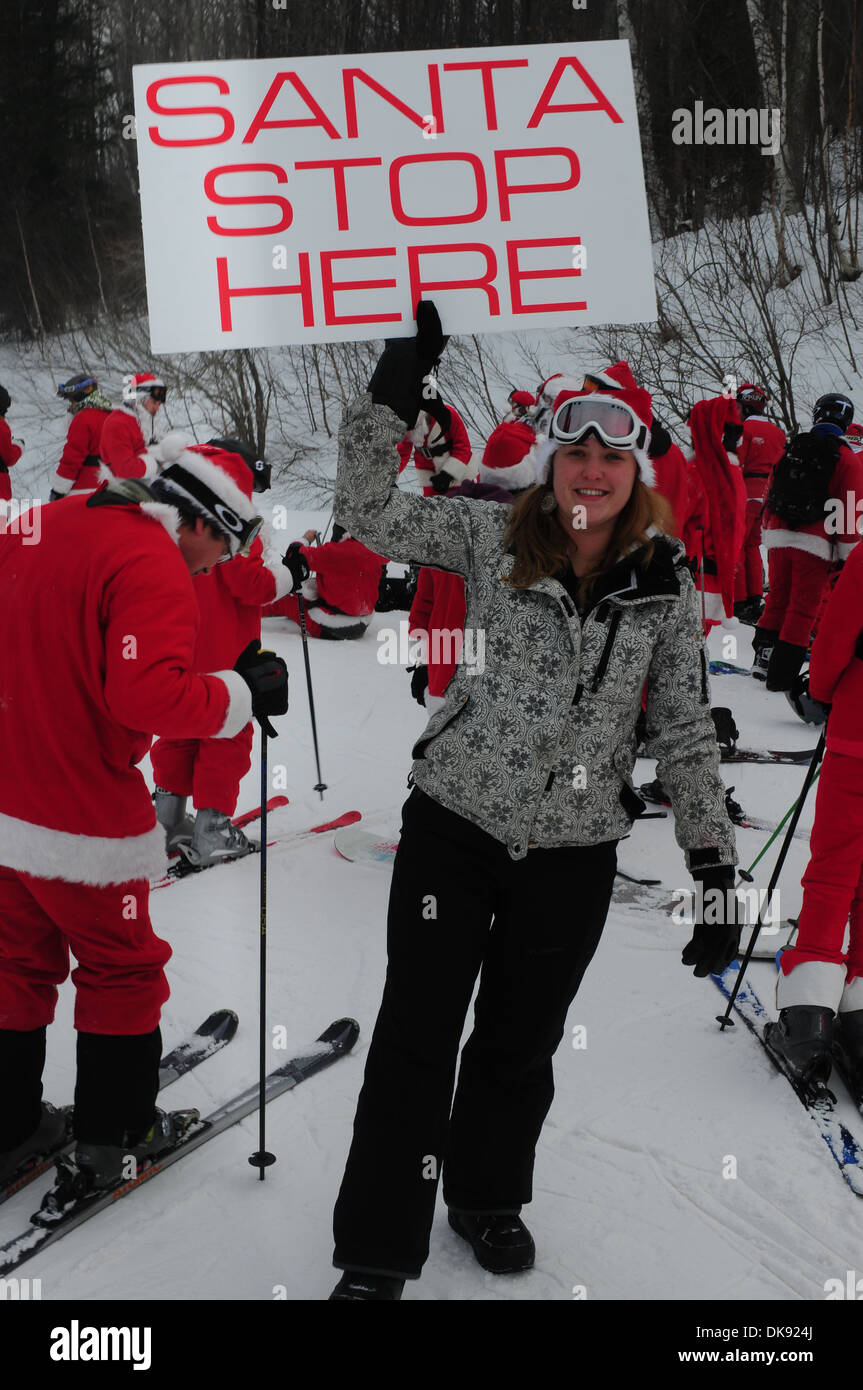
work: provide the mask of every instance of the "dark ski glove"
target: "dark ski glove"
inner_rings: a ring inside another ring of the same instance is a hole
[[[276,731],[269,722],[269,715],[282,715],[288,711],[288,672],[285,662],[270,651],[261,650],[259,639],[253,639],[237,659],[234,668],[242,677],[250,689],[252,697],[252,711],[265,733],[272,737],[276,737]]]
[[[430,475],[430,484],[435,493],[439,495],[443,495],[447,492],[454,481],[453,477],[443,469]]]
[[[731,867],[719,867],[693,871],[693,877],[703,890],[702,910],[697,913],[703,920],[696,923],[692,938],[682,951],[682,964],[694,967],[694,975],[699,978],[722,972],[738,954],[741,928],[738,922],[739,910],[734,888],[735,872]]]
[[[301,550],[301,543],[294,541],[288,548],[282,559],[282,564],[290,570],[293,582],[291,593],[297,593],[304,581],[310,577],[310,569],[307,561]]]
[[[426,379],[435,367],[448,339],[443,333],[438,313],[432,301],[419,301],[416,312],[417,330],[415,338],[388,339],[368,386],[374,403],[388,405],[405,423],[408,429],[413,429],[421,410],[430,410],[437,398],[436,390]]]
[[[648,455],[651,459],[663,456],[670,448],[673,441],[668,430],[654,414],[650,427],[650,436],[648,448]]]
[[[69,494],[62,493],[54,489],[52,489],[49,494],[49,503],[57,500],[61,500]]]
[[[428,666],[423,664],[417,664],[415,667],[411,668],[413,672],[411,680],[411,695],[421,706],[425,707],[425,692],[428,687]]]

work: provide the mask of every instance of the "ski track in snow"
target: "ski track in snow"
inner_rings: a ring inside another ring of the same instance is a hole
[[[534,1201],[525,1214],[538,1243],[537,1267],[524,1275],[500,1278],[482,1271],[437,1206],[430,1259],[421,1281],[408,1284],[404,1299],[474,1301],[572,1300],[583,1285],[589,1299],[823,1299],[823,1283],[860,1263],[854,1232],[861,1213],[797,1099],[741,1024],[723,1036],[714,1020],[725,1002],[710,981],[697,981],[678,959],[691,930],[655,910],[613,901],[603,939],[572,1009],[555,1065],[557,1094],[537,1154]],[[402,668],[378,663],[375,633],[407,617],[379,613],[363,643],[310,643],[325,799],[318,797],[300,638],[281,620],[264,621],[264,641],[286,657],[291,675],[291,709],[270,746],[271,770],[284,766],[290,803],[269,818],[268,1028],[284,1027],[290,1050],[311,1040],[336,1017],[353,1015],[362,1027],[354,1053],[267,1107],[267,1143],[278,1159],[262,1183],[246,1160],[258,1143],[257,1116],[248,1119],[30,1262],[24,1272],[42,1279],[43,1298],[204,1299],[324,1299],[333,1285],[331,1220],[385,969],[387,868],[348,864],[335,853],[330,835],[282,843],[278,839],[357,808],[371,831],[398,827],[413,742],[426,724]],[[231,1046],[174,1085],[164,1103],[208,1112],[258,1078],[258,860],[256,856],[157,891],[150,900],[154,926],[174,949],[162,1026],[165,1048],[213,1008],[229,1005],[241,1018]],[[745,747],[807,747],[813,736],[777,698],[746,678],[713,676],[712,704],[732,705]],[[692,888],[669,818],[638,824],[618,855],[628,873],[663,879],[657,893]],[[798,793],[805,767],[736,765],[721,772],[747,811],[776,822]],[[66,984],[49,1035],[45,1096],[63,1104],[75,1085],[71,988]],[[794,841],[781,882],[781,917],[797,913],[808,847]],[[45,1178],[5,1205],[0,1215],[0,1240],[20,1232],[47,1184]],[[753,985],[770,1008],[775,968],[764,962],[752,965]],[[260,801],[257,743],[238,809]],[[741,861],[747,866],[767,836],[745,831],[738,836]],[[756,871],[756,886],[766,887],[778,842]],[[750,629],[736,628],[740,662],[748,661]],[[295,533],[326,517],[296,513]],[[586,1027],[587,1047],[571,1046],[575,1025]],[[713,633],[710,653],[718,657],[729,633]],[[737,1178],[721,1176],[728,1155],[737,1158]],[[636,766],[635,781],[656,775],[647,761]],[[271,1068],[290,1054],[270,1049]]]

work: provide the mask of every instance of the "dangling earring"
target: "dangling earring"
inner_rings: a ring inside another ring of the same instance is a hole
[[[540,511],[547,514],[553,512],[557,506],[557,500],[552,490],[548,489],[542,498],[540,504]]]

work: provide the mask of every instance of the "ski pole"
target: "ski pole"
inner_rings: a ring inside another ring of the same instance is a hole
[[[780,874],[798,821],[809,790],[815,778],[817,768],[823,756],[826,734],[826,724],[808,768],[800,795],[792,811],[789,825],[767,889],[766,900],[769,905]],[[755,946],[761,928],[764,905],[759,908],[758,916],[743,960],[741,964],[725,1014],[715,1016],[722,1030],[727,1026],[733,1027],[734,1023],[730,1015]]]
[[[268,732],[271,727],[267,718],[263,717],[261,721],[261,805],[260,888],[260,986],[259,1089],[259,1149],[249,1157],[249,1163],[259,1169],[260,1180],[264,1181],[266,1168],[276,1161],[275,1155],[267,1151],[265,1139],[267,1046],[266,1017],[266,919],[267,897],[267,805],[269,789],[268,782]]]
[[[785,824],[797,805],[796,800],[785,814],[759,853],[753,861],[748,870],[740,869],[739,873],[740,879],[750,883],[754,880],[752,872],[783,828]],[[820,767],[814,778],[813,783],[817,781],[820,776]]]
[[[322,783],[312,684],[305,617],[305,604],[302,594],[298,592],[297,596],[305,666],[312,729],[318,781],[314,788],[323,800],[323,793],[327,788],[327,784]]]

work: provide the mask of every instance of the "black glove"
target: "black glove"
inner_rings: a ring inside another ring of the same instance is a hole
[[[724,426],[723,435],[723,448],[729,453],[735,453],[743,432],[743,426],[731,423]]]
[[[705,919],[696,923],[692,937],[683,950],[682,963],[687,966],[694,966],[694,975],[699,978],[722,972],[738,954],[741,928],[738,922],[739,911],[734,886],[735,874],[733,868],[727,866],[693,871],[693,878],[701,884],[703,892],[703,912],[697,913]]]
[[[62,493],[54,489],[52,489],[49,494],[49,503],[54,501],[61,500],[68,494]]]
[[[417,306],[417,333],[415,338],[388,339],[368,386],[374,402],[389,406],[405,423],[408,429],[413,429],[421,410],[428,410],[435,402],[435,395],[424,396],[424,381],[435,366],[448,340],[442,331],[440,318],[432,301],[420,301]],[[430,392],[433,388],[426,384],[425,390]]]
[[[413,672],[411,680],[411,695],[421,706],[425,707],[425,701],[424,697],[428,684],[428,665],[418,664],[411,668]]]
[[[673,441],[669,432],[654,414],[650,427],[650,438],[647,452],[650,458],[660,457],[668,452]]]
[[[301,550],[301,543],[294,541],[288,548],[282,559],[282,563],[291,572],[293,583],[291,593],[296,593],[304,582],[310,575],[310,569],[307,561]]]
[[[440,470],[431,474],[430,481],[430,485],[437,494],[441,495],[447,492],[454,480],[451,475],[444,470]]]
[[[288,709],[288,672],[285,662],[270,651],[261,650],[259,639],[253,639],[237,659],[234,668],[242,677],[250,689],[252,697],[252,712],[268,736],[276,737],[276,731],[269,722],[268,716],[285,714]]]

